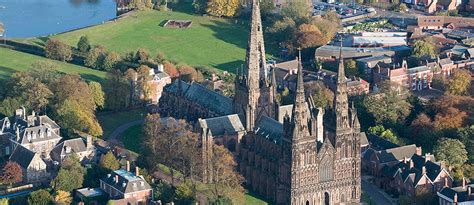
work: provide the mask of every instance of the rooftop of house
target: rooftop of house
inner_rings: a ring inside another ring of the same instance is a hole
[[[456,195],[457,199],[457,202],[463,202],[474,201],[474,184],[465,184],[464,186],[454,187],[452,188],[448,187],[444,187],[439,193],[438,191],[438,196],[449,199],[450,202],[454,202],[455,198]]]
[[[382,48],[378,47],[374,48],[368,48],[346,47],[342,47],[342,53],[344,58],[359,58],[385,55],[390,56],[394,56],[396,52],[401,52],[409,54],[411,52],[411,48],[407,46],[393,46],[388,48]],[[317,58],[336,58],[339,54],[341,48],[339,46],[325,45],[317,48],[315,54]]]
[[[36,154],[36,153],[31,151],[24,147],[20,145],[18,145],[13,152],[10,157],[9,160],[17,163],[24,169],[27,169],[31,163]]]
[[[386,55],[383,55],[379,56],[374,56],[358,59],[356,59],[356,61],[361,62],[367,63],[383,61],[387,60],[391,60],[391,57]]]
[[[88,150],[86,143],[82,138],[76,138],[72,139],[66,140],[58,144],[53,148],[52,152],[60,156],[70,155],[70,154],[83,152]]]
[[[383,150],[377,152],[377,155],[380,161],[380,163],[386,163],[390,162],[403,160],[403,159],[411,157],[416,153],[417,149],[416,145],[412,144],[413,145],[409,145],[397,147],[389,149]]]
[[[138,176],[135,174],[123,169],[120,169],[115,171],[100,180],[107,184],[114,187],[116,189],[125,194],[135,192],[144,191],[148,191],[152,189],[150,185],[144,180],[142,176]]]

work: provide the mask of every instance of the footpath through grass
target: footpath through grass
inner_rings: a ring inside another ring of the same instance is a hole
[[[164,53],[166,58],[173,61],[185,63],[194,66],[207,66],[217,68],[221,70],[233,71],[244,62],[246,48],[249,28],[247,22],[239,19],[228,19],[205,16],[198,16],[189,12],[169,11],[167,12],[152,10],[135,13],[125,18],[119,20],[88,28],[78,30],[51,37],[56,38],[72,46],[76,46],[79,39],[82,35],[87,35],[92,45],[103,45],[110,51],[115,51],[121,54],[131,52],[135,52],[139,48],[145,48],[150,52],[151,57],[155,57],[159,51]],[[166,28],[162,27],[166,20],[191,20],[192,24],[191,28],[182,29]],[[36,38],[36,43],[41,44],[41,40]]]
[[[8,79],[9,79],[12,74],[19,71],[26,71],[31,69],[31,65],[35,62],[40,60],[53,62],[58,65],[59,71],[65,73],[77,73],[81,75],[84,79],[94,81],[103,82],[105,76],[105,72],[95,70],[88,68],[67,63],[48,59],[44,57],[29,54],[20,52],[5,48],[0,48],[0,85]]]
[[[147,113],[145,109],[136,109],[128,111],[114,113],[110,113],[99,115],[97,117],[101,126],[103,130],[103,139],[105,139],[106,140],[113,131],[122,125],[127,123],[130,122],[138,120],[143,119],[146,117]],[[131,150],[135,152],[137,151],[131,149]],[[125,147],[129,149],[131,148]],[[124,144],[126,145],[125,141]]]

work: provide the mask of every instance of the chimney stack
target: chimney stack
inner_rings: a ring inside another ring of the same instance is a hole
[[[118,180],[118,175],[115,175],[115,183],[118,183],[119,179]]]
[[[464,177],[462,179],[462,188],[465,189],[466,187],[466,181]]]
[[[456,203],[458,202],[458,197],[456,192],[453,198],[453,202]]]
[[[414,167],[414,163],[412,159],[410,159],[410,169]]]
[[[431,160],[430,153],[426,153],[425,156],[425,163]]]
[[[138,176],[139,176],[139,168],[137,165],[135,168],[135,175]]]
[[[130,172],[130,163],[127,159],[126,164],[126,168],[127,172]]]
[[[444,187],[449,187],[448,184],[448,178],[446,178],[448,177],[444,178],[444,183],[445,181]]]
[[[469,185],[467,188],[468,193],[468,197],[470,197],[472,193],[471,187]]]
[[[422,168],[422,174],[426,174],[426,167],[424,165]]]

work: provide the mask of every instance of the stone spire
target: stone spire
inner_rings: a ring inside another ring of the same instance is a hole
[[[265,85],[269,83],[267,78],[266,63],[264,42],[259,4],[259,0],[253,0],[252,4],[251,29],[249,34],[247,51],[246,52],[246,65],[247,85],[249,89],[257,89],[261,86],[260,81],[264,81]]]
[[[308,117],[307,108],[305,96],[303,77],[303,70],[301,60],[301,51],[299,51],[298,66],[297,83],[296,88],[295,99],[293,107],[292,122],[293,126],[293,139],[304,137],[308,134]]]
[[[337,81],[335,96],[334,103],[334,109],[336,117],[336,130],[344,129],[349,127],[348,117],[349,113],[348,105],[347,86],[346,79],[344,71],[344,65],[342,51],[342,43],[341,45],[339,59],[339,63]]]

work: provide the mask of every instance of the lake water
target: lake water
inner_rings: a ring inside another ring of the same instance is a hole
[[[6,38],[19,38],[45,36],[101,23],[116,17],[116,5],[115,0],[0,0],[0,22],[4,23]]]

